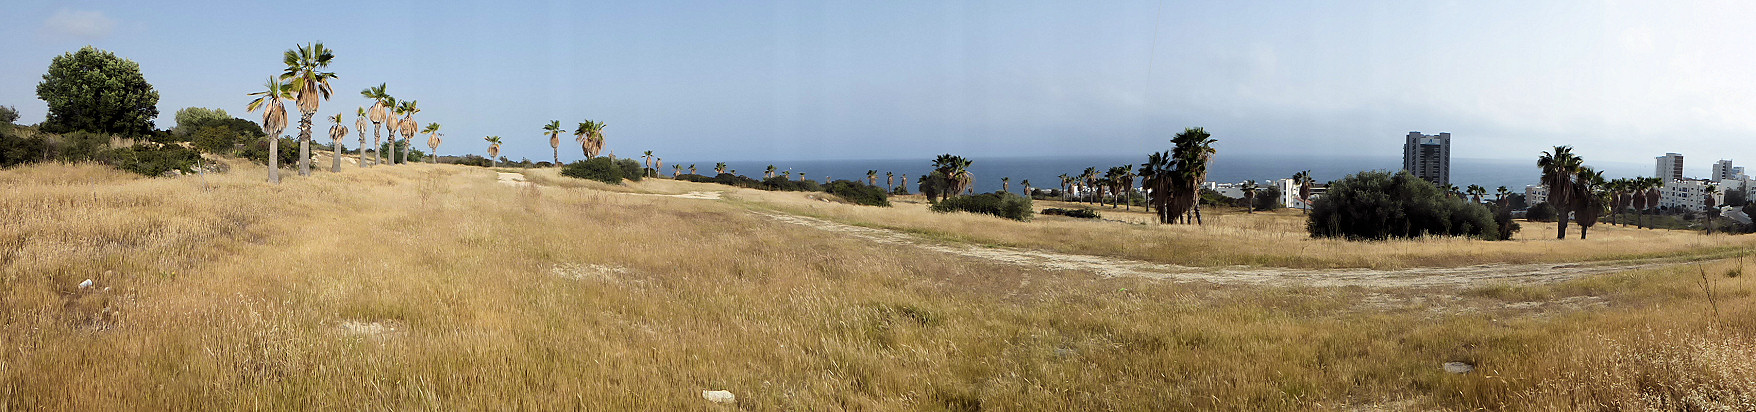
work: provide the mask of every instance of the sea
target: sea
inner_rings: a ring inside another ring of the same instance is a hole
[[[1310,170],[1317,183],[1325,182],[1363,171],[1395,171],[1401,168],[1401,157],[1261,155],[1238,154],[1216,156],[1210,166],[1208,181],[1232,183],[1254,180],[1260,182],[1288,178],[1298,171]],[[1137,171],[1147,156],[1020,157],[971,157],[970,171],[975,176],[975,191],[986,192],[1001,190],[1003,177],[1011,177],[1011,190],[1019,191],[1025,179],[1037,188],[1058,188],[1060,174],[1079,175],[1086,167],[1096,167],[1100,175],[1110,167],[1132,164]],[[778,171],[793,170],[795,179],[800,171],[809,179],[823,182],[827,179],[864,181],[868,170],[877,170],[877,184],[885,185],[885,172],[895,173],[899,183],[904,173],[910,178],[909,191],[917,191],[918,177],[932,170],[932,158],[915,159],[726,161],[728,168],[738,174],[760,179],[767,165],[774,165]],[[1538,185],[1540,176],[1535,157],[1525,159],[1494,159],[1452,158],[1451,183],[1461,188],[1473,184],[1484,186],[1491,192],[1500,185],[1520,194],[1526,185]],[[1589,165],[1605,172],[1606,179],[1650,175],[1653,165],[1644,163],[1593,162]],[[714,162],[693,162],[700,174],[711,176]],[[667,161],[663,173],[669,176],[675,163]],[[682,162],[685,172],[691,163]]]

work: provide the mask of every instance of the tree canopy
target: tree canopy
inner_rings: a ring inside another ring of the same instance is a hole
[[[149,135],[153,128],[152,122],[159,114],[156,105],[159,95],[145,80],[137,63],[116,56],[112,53],[87,46],[76,52],[68,53],[54,58],[37,89],[38,97],[48,104],[48,115],[43,124],[44,131],[55,132],[86,131],[131,136]]]

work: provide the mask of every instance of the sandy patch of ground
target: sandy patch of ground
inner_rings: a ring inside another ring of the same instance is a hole
[[[1676,262],[1645,261],[1598,264],[1493,264],[1447,268],[1420,268],[1385,270],[1373,269],[1300,269],[1247,267],[1241,266],[1210,268],[1163,264],[1118,258],[1000,247],[987,247],[936,242],[898,231],[848,225],[815,218],[771,212],[757,212],[762,215],[782,222],[801,225],[882,243],[906,245],[939,252],[1054,270],[1090,271],[1105,276],[1133,276],[1184,282],[1205,282],[1223,284],[1334,287],[1357,286],[1376,288],[1452,287],[1498,284],[1536,284],[1557,282],[1588,275],[1661,267],[1680,264]]]
[[[673,194],[669,195],[663,194],[635,193],[625,193],[630,195],[651,196],[658,196],[690,199],[713,200],[718,200],[722,199],[722,192],[693,191],[685,194]]]
[[[499,172],[497,179],[498,183],[513,186],[528,186],[532,184],[526,180],[525,176],[519,173],[513,173]]]

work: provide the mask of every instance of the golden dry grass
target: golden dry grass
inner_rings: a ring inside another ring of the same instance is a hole
[[[1597,277],[1546,286],[1505,286],[1462,291],[1231,287],[1179,284],[1007,266],[866,242],[753,216],[747,207],[774,207],[830,216],[862,216],[837,205],[790,196],[656,180],[616,189],[668,193],[725,189],[740,201],[719,201],[624,195],[572,184],[527,188],[499,184],[485,168],[422,165],[351,169],[266,185],[262,168],[235,164],[232,174],[145,180],[93,166],[39,165],[0,171],[1,254],[0,399],[8,409],[513,409],[660,410],[716,408],[699,397],[702,390],[725,389],[737,394],[739,410],[881,409],[1124,410],[1579,409],[1667,408],[1682,402],[1747,402],[1752,391],[1749,356],[1756,325],[1753,276],[1716,277],[1721,314],[1712,318],[1692,266]],[[928,226],[979,226],[974,216],[904,215]],[[1472,361],[1481,372],[1454,376],[1438,369],[1444,361]],[[1077,231],[1087,222],[1033,222]],[[1720,274],[1735,263],[1718,261],[1705,269]],[[1566,299],[1602,303],[1582,311]]]

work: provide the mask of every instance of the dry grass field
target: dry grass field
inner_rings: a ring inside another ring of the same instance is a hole
[[[1437,240],[1358,243],[1306,240],[1293,213],[1246,215],[1214,213],[1207,227],[1175,227],[1043,218],[1026,224],[961,214],[932,214],[916,203],[873,209],[813,199],[822,194],[774,193],[661,180],[614,186],[557,177],[552,169],[524,172],[533,186],[502,184],[490,169],[422,164],[326,172],[267,186],[262,167],[237,163],[227,174],[148,180],[94,166],[45,164],[0,170],[0,403],[5,409],[772,410],[1602,410],[1756,408],[1756,279],[1737,257],[1552,283],[1409,289],[1265,287],[1169,282],[1009,265],[858,239],[764,218],[752,210],[775,210],[908,231],[946,241],[1010,245],[1188,264],[1305,267],[1384,267],[1742,254],[1751,237],[1597,228],[1589,242],[1541,240],[1543,228],[1528,224],[1519,242]],[[700,391],[724,389],[737,395],[735,405],[709,404]],[[698,191],[724,191],[724,201],[650,196]],[[1446,361],[1471,364],[1475,371],[1456,375],[1440,368]]]

